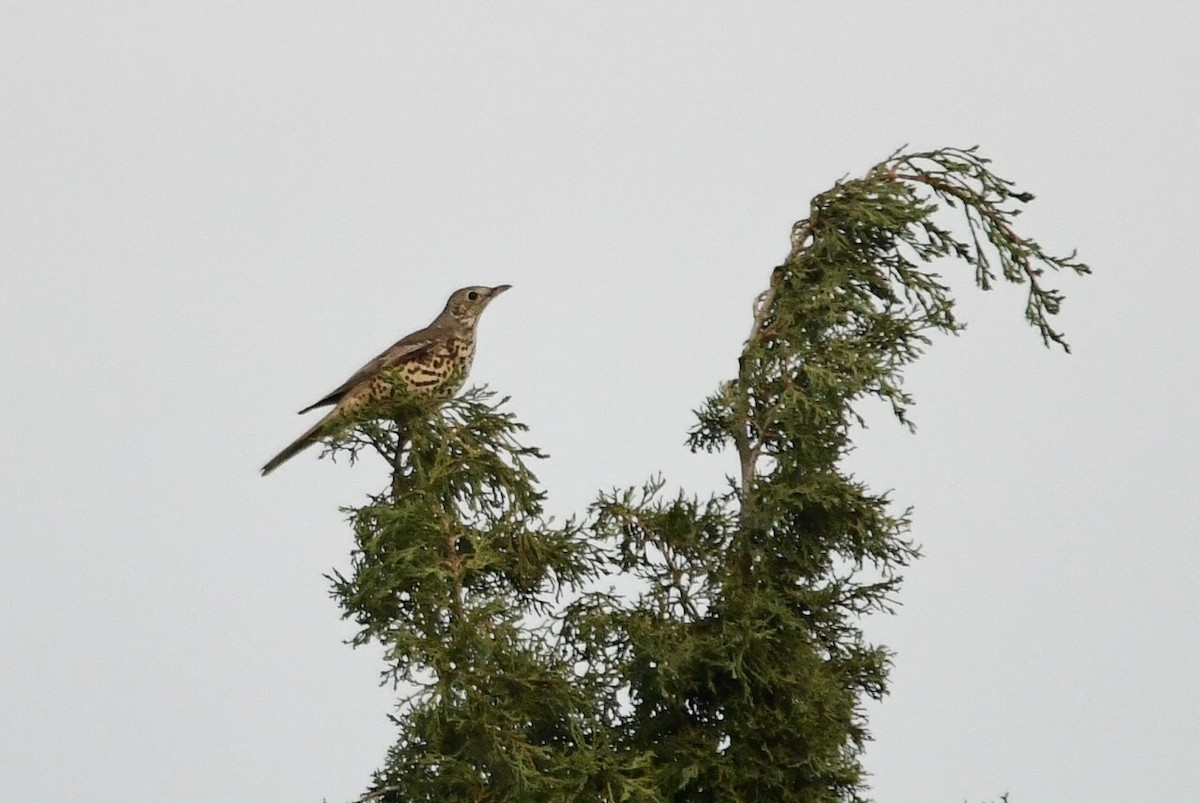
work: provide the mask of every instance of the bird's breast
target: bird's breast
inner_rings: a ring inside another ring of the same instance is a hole
[[[412,392],[450,396],[464,384],[473,359],[474,338],[451,337],[440,341],[423,354],[406,364],[403,378]]]

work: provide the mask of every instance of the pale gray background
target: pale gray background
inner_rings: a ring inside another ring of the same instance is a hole
[[[852,461],[860,476],[916,508],[916,535],[928,555],[910,571],[899,616],[870,629],[898,652],[892,697],[870,711],[875,740],[866,758],[880,802],[1055,801],[1199,801],[1200,717],[1196,380],[1197,36],[1195,4],[879,3],[430,4],[429,2],[0,3],[0,472],[0,799],[7,801],[339,801],[359,795],[393,738],[375,650],[352,651],[321,573],[345,564],[351,538],[337,509],[381,485],[379,464],[350,469],[303,456],[264,481],[257,467],[307,425],[293,411],[327,391],[380,349],[433,317],[452,288],[478,282],[516,285],[484,317],[474,379],[504,392],[553,460],[539,468],[557,513],[580,509],[598,488],[636,482],[656,471],[699,491],[716,485],[730,458],[690,458],[682,444],[692,408],[732,370],[751,305],[812,195],[902,145],[981,144],[1000,170],[1040,196],[1020,223],[1052,249],[1078,247],[1098,275],[1063,281],[1073,357],[1044,351],[1020,319],[1020,292],[964,293],[970,332],[939,345],[911,375],[920,430],[914,438],[878,417]]]

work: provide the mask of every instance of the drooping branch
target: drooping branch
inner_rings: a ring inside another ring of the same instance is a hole
[[[987,167],[991,160],[977,155],[977,147],[963,149],[950,148],[934,151],[895,155],[886,162],[886,174],[890,179],[924,186],[950,207],[961,205],[972,242],[970,250],[957,243],[956,253],[975,268],[976,282],[981,289],[990,289],[997,276],[992,270],[990,252],[999,257],[1002,278],[1014,283],[1029,283],[1025,314],[1026,320],[1037,329],[1045,345],[1056,343],[1069,353],[1070,348],[1062,333],[1051,325],[1050,318],[1060,312],[1063,296],[1058,290],[1045,287],[1041,280],[1046,270],[1069,270],[1081,275],[1091,273],[1089,266],[1077,260],[1075,251],[1063,257],[1049,254],[1036,240],[1018,235],[1011,222],[1021,211],[1015,204],[1029,203],[1035,197],[1030,193],[1017,191],[1013,182],[995,175]]]
[[[913,331],[895,341],[894,360],[876,385],[902,422],[909,399],[891,379],[898,366],[914,358],[925,341],[921,329],[959,330],[949,297],[935,275],[918,266],[944,256],[959,257],[975,268],[977,285],[988,290],[997,278],[1029,285],[1025,316],[1047,344],[1055,343],[1070,351],[1064,337],[1049,321],[1061,309],[1062,295],[1043,283],[1046,269],[1087,273],[1091,270],[1071,254],[1061,258],[1045,251],[1037,241],[1017,234],[1011,222],[1033,195],[1016,190],[1013,183],[992,173],[974,148],[949,148],[932,151],[893,154],[859,178],[841,182],[812,200],[810,215],[792,225],[788,257],[772,271],[768,287],[754,300],[752,325],[739,360],[738,377],[723,390],[728,432],[739,458],[739,488],[743,505],[749,501],[763,448],[763,431],[758,420],[775,402],[754,390],[754,373],[769,364],[786,385],[795,372],[819,368],[778,361],[772,354],[786,353],[772,346],[783,286],[789,294],[814,292],[796,271],[839,272],[845,283],[829,293],[860,293],[863,301],[844,304],[838,314],[850,316],[838,325],[876,327],[892,314],[886,310],[902,301],[912,306],[896,323]],[[937,222],[940,205],[963,208],[969,234],[967,243]],[[707,445],[718,441],[710,434],[692,442]],[[787,306],[806,302],[790,294]],[[990,266],[999,258],[999,277]],[[723,404],[714,403],[710,409],[718,414]]]

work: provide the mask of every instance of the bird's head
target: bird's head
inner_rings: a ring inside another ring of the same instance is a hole
[[[448,314],[461,324],[468,326],[473,326],[484,308],[495,298],[510,288],[509,284],[492,287],[480,286],[472,286],[463,288],[456,291],[450,296],[443,314]]]

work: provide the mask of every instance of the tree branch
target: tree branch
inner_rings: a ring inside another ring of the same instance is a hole
[[[748,350],[761,339],[780,284],[783,280],[786,267],[793,264],[808,246],[815,231],[816,215],[815,210],[809,218],[796,222],[791,229],[789,253],[782,264],[773,269],[768,288],[756,297],[753,307],[753,323],[739,362],[739,376],[735,398],[732,405],[735,419],[733,430],[734,441],[739,458],[741,481],[740,485],[743,502],[748,499],[758,459],[761,453],[761,439],[751,434],[752,427],[756,430],[751,419],[748,389],[749,376],[745,358]]]
[[[366,803],[381,797],[391,792],[395,792],[400,791],[400,786],[390,785],[366,793],[351,803]]]

